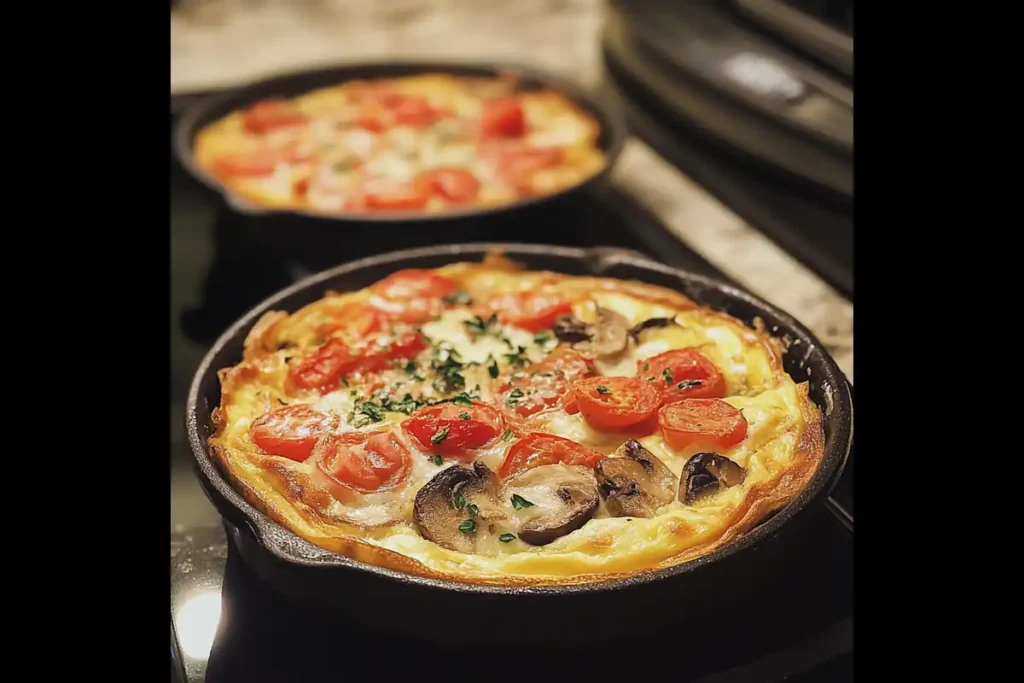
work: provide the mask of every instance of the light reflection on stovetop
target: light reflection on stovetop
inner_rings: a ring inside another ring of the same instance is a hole
[[[198,528],[172,537],[172,631],[176,636],[175,657],[188,682],[224,683],[315,680],[336,670],[341,660],[348,674],[398,675],[458,660],[464,668],[505,656],[522,657],[509,644],[507,629],[526,628],[528,624],[502,624],[500,615],[495,615],[496,641],[494,653],[450,652],[437,645],[415,642],[400,633],[368,627],[342,615],[284,597],[262,583],[243,563],[221,528]],[[644,634],[642,624],[628,625],[616,639],[621,653],[587,664],[594,650],[563,648],[552,654],[533,653],[533,662],[545,668],[572,660],[575,673],[584,678],[611,674],[610,670],[633,662],[627,653],[634,648],[675,653],[685,643],[687,655],[677,662],[675,678],[680,681],[755,681],[797,680],[835,683],[853,679],[841,662],[852,655],[852,539],[822,510],[806,530],[805,544],[779,584],[768,589],[762,602],[739,614],[729,634],[719,642],[714,634],[675,642],[672,627]],[[439,628],[484,627],[459,624],[457,615],[439,615]],[[831,666],[826,677],[814,674],[821,666]],[[723,593],[723,609],[735,609],[728,602],[727,591]],[[614,628],[614,614],[601,628]],[[594,626],[567,624],[568,629]],[[358,657],[344,655],[358,651]]]

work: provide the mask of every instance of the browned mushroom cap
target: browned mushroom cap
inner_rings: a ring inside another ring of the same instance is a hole
[[[574,349],[583,354],[595,356],[607,356],[621,353],[627,347],[629,336],[629,322],[623,315],[609,309],[597,307],[595,322],[585,323],[569,315],[557,320],[553,328],[555,336],[561,341],[571,343]]]
[[[535,467],[521,473],[506,481],[502,491],[502,501],[514,509],[519,526],[518,535],[521,540],[532,545],[544,545],[581,527],[592,518],[598,507],[599,497],[597,482],[592,470],[586,467],[554,464]]]
[[[664,463],[634,439],[630,439],[617,450],[616,454],[623,457],[608,458],[599,462],[595,469],[601,492],[605,497],[609,513],[615,516],[640,517],[646,518],[653,517],[657,509],[672,502],[676,495],[676,477]]]
[[[689,505],[701,499],[716,493],[721,489],[741,484],[745,480],[746,470],[736,463],[723,456],[709,452],[701,452],[692,456],[685,465],[680,483],[678,496],[681,501]]]
[[[498,483],[496,477],[483,463],[477,462],[472,470],[459,466],[448,467],[440,471],[418,491],[414,502],[413,521],[422,536],[445,548],[467,553],[475,551],[477,534],[487,530],[479,528],[484,523],[507,517],[497,499]]]

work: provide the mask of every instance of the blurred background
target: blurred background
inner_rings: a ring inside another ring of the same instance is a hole
[[[171,0],[171,129],[204,99],[282,73],[341,64],[417,60],[515,63],[531,66],[583,86],[622,113],[631,135],[607,182],[529,217],[557,242],[583,245],[606,244],[638,251],[670,265],[692,269],[738,284],[793,314],[815,332],[853,382],[853,2],[841,0],[628,0]],[[407,246],[393,238],[365,239],[355,248],[319,254],[316,261],[281,256],[253,238],[254,227],[189,175],[179,159],[171,158],[171,297],[171,558],[187,558],[190,571],[206,565],[217,587],[223,579],[224,543],[218,516],[195,481],[183,425],[185,396],[195,368],[214,339],[239,315],[278,289],[326,265]],[[188,628],[193,656],[186,656],[171,635],[185,679],[203,680],[213,635],[208,618]],[[820,647],[816,661],[797,666],[830,680],[844,680],[852,651],[852,640]],[[838,548],[852,542],[852,476],[846,476],[832,498],[850,527],[829,537]],[[498,224],[482,222],[473,229],[485,242]],[[196,587],[190,579],[171,592],[180,597]]]

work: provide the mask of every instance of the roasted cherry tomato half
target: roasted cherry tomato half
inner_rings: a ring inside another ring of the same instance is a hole
[[[665,441],[674,449],[683,449],[696,444],[704,444],[725,449],[737,445],[747,436],[748,424],[741,411],[722,400],[715,398],[686,399],[663,406],[659,412],[658,419]]]
[[[258,417],[251,424],[249,431],[252,442],[268,454],[280,456],[301,462],[308,458],[319,438],[336,430],[341,422],[338,415],[319,411],[308,405],[301,404],[279,408]]]

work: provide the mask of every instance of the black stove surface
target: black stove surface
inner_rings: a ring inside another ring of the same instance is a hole
[[[190,450],[185,436],[183,408],[190,378],[209,345],[236,317],[268,295],[308,273],[312,265],[283,262],[246,241],[246,226],[225,211],[175,165],[172,169],[172,375],[171,414],[172,462],[172,655],[182,682],[312,681],[342,670],[347,674],[418,672],[435,665],[450,669],[446,661],[492,660],[515,655],[504,636],[490,653],[457,653],[460,659],[445,660],[436,647],[411,641],[401,634],[382,632],[279,596],[261,584],[226,541],[219,517],[205,498],[192,471]],[[681,680],[718,681],[852,681],[852,509],[852,483],[845,476],[833,496],[848,509],[833,502],[810,523],[801,555],[793,558],[793,568],[763,605],[753,606],[728,635],[691,644],[686,667],[672,664]],[[605,188],[556,207],[544,218],[565,244],[615,246],[637,250],[667,264],[726,279],[624,195]],[[555,672],[571,660],[573,671],[606,671],[612,664],[594,656],[593,649],[576,657],[563,651],[552,660]],[[680,646],[669,629],[650,635],[675,659]],[[439,628],[463,628],[452,615],[439,615]],[[383,234],[378,248],[380,252],[401,248]],[[338,262],[365,255],[352,253]]]

